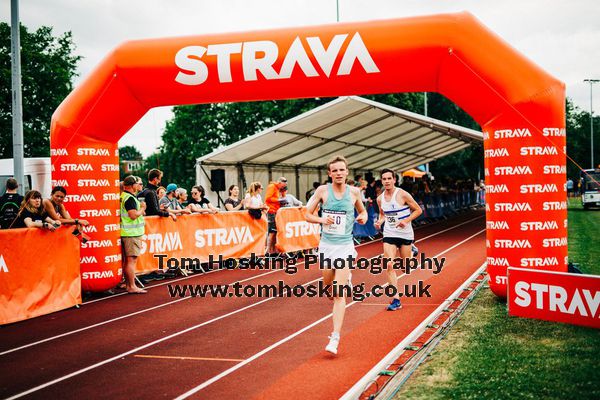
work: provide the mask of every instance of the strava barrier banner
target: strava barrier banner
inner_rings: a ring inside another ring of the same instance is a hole
[[[276,247],[281,252],[290,252],[308,249],[312,249],[318,247],[320,236],[320,224],[315,224],[307,222],[305,217],[306,207],[292,207],[288,208],[280,208],[276,215],[277,235]]]
[[[600,329],[600,276],[575,274],[546,271],[537,271],[529,269],[508,268],[508,309],[509,315],[585,326]]]
[[[80,254],[80,242],[71,233],[73,228],[62,227],[53,232],[36,228],[0,230],[0,324],[11,323],[65,309],[81,303]]]
[[[164,269],[168,268],[167,258],[177,258],[179,263],[183,257],[197,259],[202,263],[207,262],[210,254],[216,259],[220,254],[225,258],[237,258],[246,257],[253,253],[259,256],[264,255],[267,229],[266,219],[254,220],[245,210],[236,212],[224,212],[216,214],[196,214],[179,216],[175,222],[171,218],[157,217],[145,217],[146,226],[143,238],[142,253],[138,259],[136,267],[136,273],[150,272],[159,268],[159,260],[158,255],[162,255]]]
[[[121,266],[118,244],[118,183],[119,175],[117,142],[151,107],[168,105],[267,100],[386,93],[433,91],[444,95],[468,113],[483,128],[487,224],[487,259],[491,290],[499,296],[506,297],[506,270],[509,266],[567,271],[565,120],[565,85],[515,50],[468,13],[457,13],[377,21],[340,23],[309,27],[130,41],[113,50],[61,104],[52,117],[50,138],[54,185],[65,186],[74,201],[68,207],[72,216],[89,219],[96,232],[94,247],[82,248],[82,255],[91,262],[81,266],[84,272],[113,271],[113,277],[83,280],[84,289],[102,291],[118,283],[116,272]],[[361,161],[362,154],[348,154],[350,165]]]

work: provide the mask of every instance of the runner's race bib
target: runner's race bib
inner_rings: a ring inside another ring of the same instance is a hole
[[[391,229],[401,230],[402,228],[397,227],[398,222],[403,219],[407,218],[410,214],[410,209],[405,209],[401,210],[395,211],[390,211],[384,212],[385,216],[385,220],[388,225]]]
[[[335,222],[330,225],[322,224],[322,232],[334,235],[344,235],[346,232],[346,222],[347,220],[345,211],[341,211],[327,210],[324,209],[322,212],[322,217],[325,218],[332,217]]]

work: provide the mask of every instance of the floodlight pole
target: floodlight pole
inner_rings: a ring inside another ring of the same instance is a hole
[[[24,155],[22,116],[21,70],[20,57],[20,40],[19,5],[18,0],[11,0],[11,29],[12,79],[12,120],[13,142],[13,160],[14,166],[13,175],[19,184],[18,189],[18,193],[23,195],[25,186],[23,160]]]
[[[591,143],[591,167],[589,167],[593,169],[595,168],[594,161],[594,145],[593,118],[593,84],[596,83],[600,82],[600,80],[598,79],[584,79],[584,82],[588,82],[590,85],[590,121]]]

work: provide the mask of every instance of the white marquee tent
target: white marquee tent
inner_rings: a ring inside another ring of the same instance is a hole
[[[322,182],[327,179],[327,162],[333,155],[340,154],[349,159],[350,177],[372,171],[375,177],[382,168],[392,168],[400,174],[406,170],[435,160],[470,146],[474,142],[483,142],[483,136],[480,132],[355,96],[339,98],[277,125],[199,158],[196,164],[196,181],[207,189],[207,197],[217,205],[217,194],[211,191],[211,176],[217,175],[213,170],[224,170],[226,185],[237,184],[243,192],[252,181],[260,181],[264,185],[280,176],[285,176],[288,180],[289,191],[304,202],[306,193],[315,181]],[[222,199],[227,198],[227,191],[219,193]]]

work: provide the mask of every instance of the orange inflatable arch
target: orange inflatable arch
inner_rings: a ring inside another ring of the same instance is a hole
[[[71,212],[91,221],[94,240],[82,247],[82,285],[85,290],[101,291],[115,286],[120,279],[118,141],[150,108],[157,106],[401,92],[438,92],[448,97],[473,117],[484,130],[488,271],[491,275],[490,286],[497,295],[506,297],[506,268],[512,266],[565,271],[567,258],[564,85],[517,52],[467,12],[422,17],[355,23],[340,23],[322,26],[125,42],[111,52],[80,86],[67,97],[53,115],[51,129],[51,152],[53,167],[53,184],[65,186],[68,190]]]

